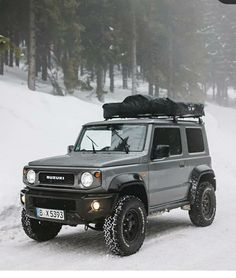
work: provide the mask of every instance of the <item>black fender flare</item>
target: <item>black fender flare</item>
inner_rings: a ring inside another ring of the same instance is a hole
[[[216,191],[216,186],[215,175],[214,171],[207,165],[199,165],[192,170],[189,180],[190,186],[189,195],[190,203],[193,204],[195,200],[197,189],[198,186],[201,179],[211,180],[214,188]]]
[[[133,173],[128,173],[126,174],[121,174],[113,178],[109,186],[109,191],[114,192],[119,192],[126,187],[133,184],[143,185],[146,191],[145,183],[143,179],[139,174]]]
[[[119,193],[123,190],[129,187],[132,188],[132,186],[136,186],[136,188],[137,190],[139,186],[140,188],[140,189],[144,190],[145,194],[145,196],[138,196],[145,204],[146,209],[148,212],[149,197],[147,192],[147,188],[145,182],[142,177],[142,176],[136,173],[127,173],[125,174],[121,174],[113,178],[109,186],[108,191],[110,192]]]

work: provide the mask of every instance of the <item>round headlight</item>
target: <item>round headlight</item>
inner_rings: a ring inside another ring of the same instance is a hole
[[[86,172],[82,174],[81,178],[81,182],[82,186],[86,187],[86,188],[91,186],[93,182],[93,178],[92,174],[88,173],[90,172]]]
[[[28,182],[31,184],[33,184],[35,182],[36,178],[36,174],[34,170],[29,170],[27,173],[26,177]]]

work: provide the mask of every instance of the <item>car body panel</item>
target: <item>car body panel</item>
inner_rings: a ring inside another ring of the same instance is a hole
[[[190,121],[182,120],[176,121],[164,119],[131,119],[127,120],[116,120],[87,123],[84,127],[96,125],[119,124],[147,124],[147,128],[146,139],[143,151],[126,153],[127,152],[77,152],[73,151],[66,155],[59,156],[32,161],[24,169],[32,169],[36,171],[36,181],[34,185],[30,185],[25,178],[23,180],[27,187],[38,194],[53,196],[53,191],[57,197],[59,192],[63,194],[87,194],[87,196],[96,196],[96,194],[105,194],[118,193],[124,184],[131,186],[136,183],[144,187],[147,194],[148,206],[148,211],[152,212],[165,209],[178,207],[189,203],[189,193],[193,185],[191,177],[192,173],[197,166],[204,165],[197,169],[204,172],[207,166],[211,170],[211,161],[204,124],[196,121]],[[154,160],[151,159],[153,136],[155,127],[178,127],[180,131],[182,146],[182,154]],[[202,129],[204,147],[204,151],[200,153],[188,154],[187,141],[185,129],[193,127]],[[60,173],[72,173],[75,177],[74,184],[69,186],[54,184],[41,184],[39,181],[39,174],[43,172],[59,174]],[[100,170],[102,174],[100,184],[97,182],[94,187],[87,189],[81,187],[80,178],[83,172],[92,172]],[[76,202],[80,203],[79,198]]]
[[[105,167],[111,167],[124,165],[137,164],[141,162],[143,155],[139,153],[131,153],[127,154],[124,152],[109,152],[111,153],[99,152],[95,153],[91,152],[72,152],[72,153],[65,155],[46,158],[30,162],[28,166],[46,166],[51,167],[55,166],[62,167],[86,167],[86,168],[90,167],[94,168]]]

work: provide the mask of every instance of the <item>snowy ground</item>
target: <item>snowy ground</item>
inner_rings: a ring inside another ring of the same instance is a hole
[[[82,227],[71,228],[66,226],[55,240],[44,243],[36,243],[25,236],[20,225],[20,207],[18,198],[22,183],[21,179],[23,166],[29,161],[37,158],[65,153],[67,145],[73,144],[83,123],[94,120],[102,119],[102,111],[100,105],[96,103],[91,104],[73,97],[57,97],[37,92],[31,92],[26,89],[25,82],[17,75],[10,74],[0,78],[0,220],[0,270],[17,270],[21,269],[46,270],[52,269],[57,270],[63,269],[74,270],[91,270],[95,269],[106,270],[136,270],[140,269],[151,270],[236,270],[236,225],[235,221],[236,217],[236,156],[235,146],[236,126],[236,110],[224,108],[209,104],[206,109],[207,113],[206,122],[210,148],[217,179],[217,214],[214,224],[207,228],[197,228],[192,226],[185,211],[176,210],[162,216],[149,218],[146,240],[140,252],[130,257],[120,258],[109,254],[105,247],[102,232],[84,231]]]

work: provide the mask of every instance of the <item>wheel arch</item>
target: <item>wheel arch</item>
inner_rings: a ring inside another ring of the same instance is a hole
[[[190,185],[189,196],[191,204],[194,202],[196,195],[197,190],[199,183],[206,181],[212,182],[211,183],[213,187],[216,192],[216,183],[215,174],[213,170],[207,165],[199,165],[193,169],[190,175],[189,181]]]
[[[148,215],[149,209],[149,203],[147,191],[145,182],[142,177],[138,174],[137,173],[133,173],[131,174],[123,174],[116,177],[111,181],[109,188],[109,192],[118,192],[120,197],[121,196],[128,195],[132,195],[140,199],[143,203],[145,207],[145,209]]]

